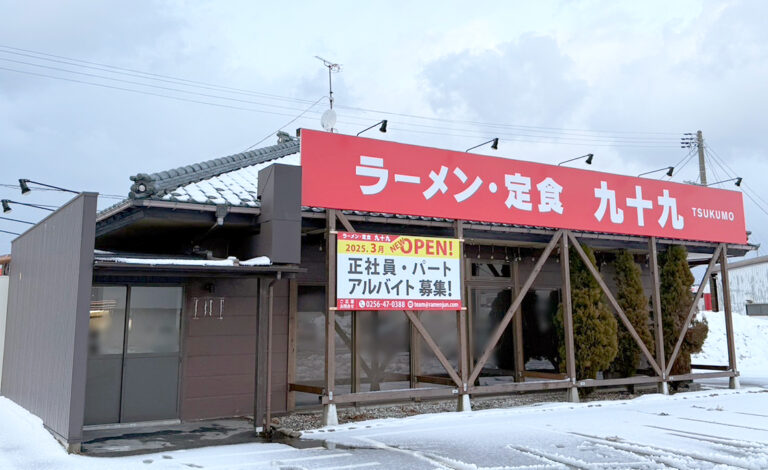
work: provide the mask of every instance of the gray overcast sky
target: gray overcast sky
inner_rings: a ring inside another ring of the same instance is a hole
[[[228,2],[23,1],[0,0],[0,184],[12,184],[23,177],[72,188],[126,196],[133,173],[156,171],[239,152],[280,128],[327,91],[327,75],[315,54],[343,63],[343,71],[333,77],[340,132],[353,133],[383,118],[390,119],[390,132],[371,137],[460,150],[497,135],[503,138],[497,155],[551,163],[589,152],[596,154],[594,169],[631,175],[679,162],[688,153],[677,144],[682,133],[702,129],[713,154],[709,180],[727,179],[727,173],[743,175],[748,228],[754,231],[751,242],[768,242],[768,191],[766,183],[768,122],[763,116],[768,106],[768,1],[565,2]],[[319,128],[319,115],[328,105],[322,100],[302,118],[285,127],[290,133],[297,127]],[[21,201],[57,205],[68,199],[64,194],[36,192]],[[211,84],[204,86],[123,70],[120,74],[95,63]],[[10,216],[38,221],[43,211],[16,207]],[[695,158],[673,178],[677,181],[697,179]],[[361,108],[454,121],[444,122],[349,108]],[[0,186],[0,197],[19,200],[18,190]],[[0,230],[21,231],[25,226],[0,219]],[[0,233],[0,253],[9,252],[11,236]],[[101,208],[117,201],[104,198]],[[21,49],[60,56],[42,56]]]

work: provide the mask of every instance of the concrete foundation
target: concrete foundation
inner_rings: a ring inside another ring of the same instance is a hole
[[[336,406],[334,403],[323,405],[322,424],[324,426],[333,426],[339,424]]]
[[[669,395],[669,387],[667,382],[662,382],[658,384],[658,392],[664,395]]]
[[[566,399],[568,402],[577,403],[580,401],[579,398],[578,389],[575,387],[573,387],[566,390]]]
[[[458,396],[457,411],[460,412],[468,412],[472,411],[471,407],[470,396],[467,394],[463,394]]]
[[[729,380],[729,388],[732,389],[738,389],[740,388],[740,384],[739,377],[730,377]]]

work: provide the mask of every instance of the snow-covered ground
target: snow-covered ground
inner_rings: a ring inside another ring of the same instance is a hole
[[[305,433],[303,439],[314,440],[306,450],[279,444],[243,444],[115,458],[102,458],[68,455],[42,427],[40,421],[6,399],[0,399],[0,469],[85,469],[317,469],[377,468],[402,470],[412,468],[475,469],[640,468],[768,468],[768,389],[755,387],[738,390],[713,390],[668,396],[648,395],[632,400],[595,402],[580,404],[559,403],[499,410],[423,415],[402,419],[384,419],[330,427]]]
[[[416,416],[399,420],[381,420],[343,425],[305,433],[305,438],[321,438],[349,449],[354,447],[380,449],[422,460],[420,465],[411,468],[495,469],[568,468],[747,468],[768,469],[768,389],[753,388],[734,391],[711,391],[679,394],[674,396],[648,395],[629,401],[594,402],[577,405],[565,403],[500,410],[488,410],[469,413],[449,413]]]
[[[445,413],[353,423],[306,432],[303,436],[309,447],[300,449],[282,444],[252,443],[113,458],[68,455],[43,427],[41,421],[7,399],[0,397],[0,468],[25,470],[96,469],[333,469],[371,468],[382,469],[485,469],[630,468],[768,468],[768,320],[734,314],[739,369],[742,373],[742,384],[752,386],[737,390],[709,390],[672,396],[648,395],[633,400],[592,402],[581,404],[559,403],[465,413]],[[722,312],[703,312],[711,327],[704,351],[694,357],[694,364],[728,364]],[[727,382],[710,381],[711,385],[723,387]]]

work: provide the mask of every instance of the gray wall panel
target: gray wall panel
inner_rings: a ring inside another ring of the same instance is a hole
[[[7,319],[2,388],[2,394],[41,418],[47,427],[61,439],[69,443],[78,443],[81,438],[84,413],[90,292],[91,287],[97,194],[93,193],[82,193],[13,241],[12,246],[12,271]]]

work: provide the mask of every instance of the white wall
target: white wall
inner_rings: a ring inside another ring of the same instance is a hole
[[[731,291],[732,309],[734,313],[745,314],[745,304],[749,300],[755,303],[768,303],[768,262],[734,269],[729,269],[729,279]],[[718,275],[718,299],[722,302],[722,292],[721,275]]]
[[[6,314],[7,312],[8,299],[9,277],[7,276],[0,276],[0,385],[2,381],[2,373],[3,357],[5,337]]]

